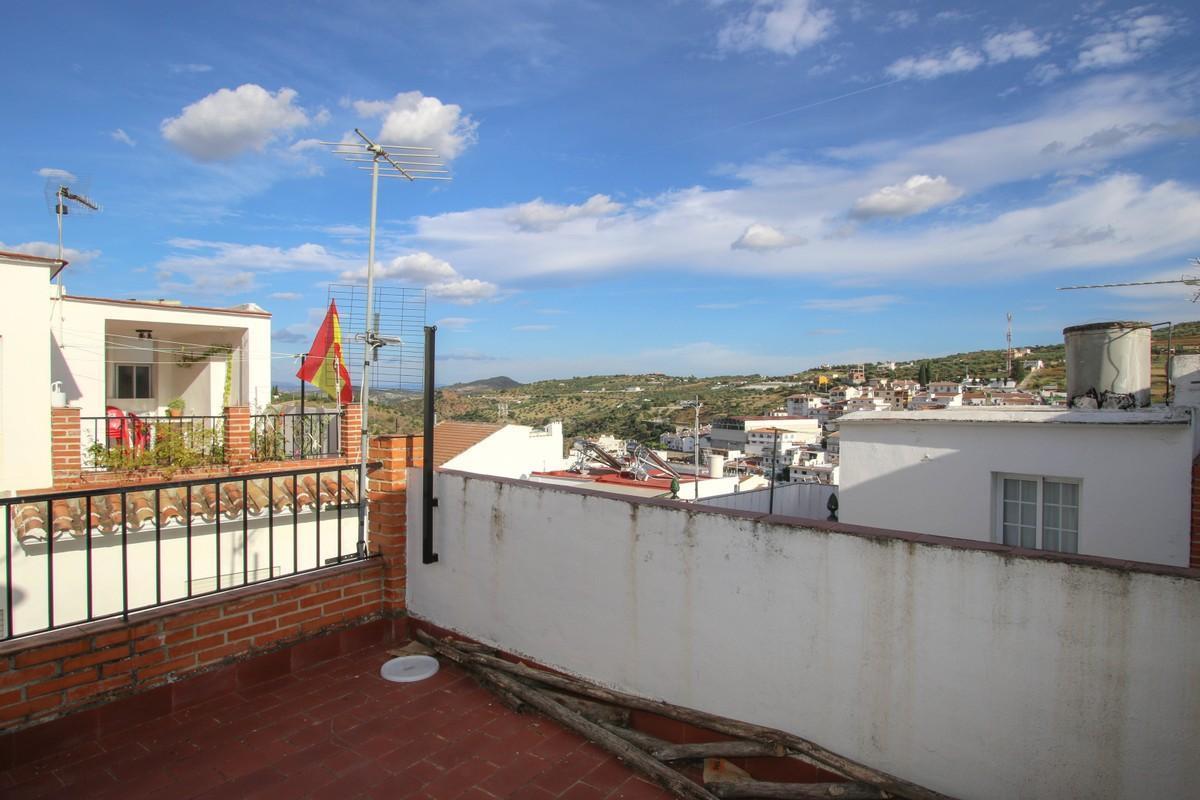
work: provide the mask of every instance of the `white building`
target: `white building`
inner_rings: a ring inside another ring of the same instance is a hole
[[[785,431],[811,433],[814,438],[819,435],[820,421],[814,418],[789,416],[782,417],[770,416],[741,416],[713,419],[710,437],[711,448],[732,451],[747,451],[751,432],[775,428]],[[762,436],[755,439],[761,442]]]
[[[935,412],[866,412],[841,418],[841,520],[847,523],[1121,559],[1187,566],[1191,517],[1191,474],[1194,452],[1191,416],[1184,409],[1154,408],[1126,411],[1089,411],[1039,407],[1001,409],[968,407]]]
[[[182,399],[185,415],[214,416],[222,414],[228,385],[228,403],[259,408],[270,402],[270,314],[253,305],[233,308],[203,308],[159,301],[147,302],[72,296],[50,282],[60,269],[59,260],[0,252],[4,291],[0,302],[0,492],[48,487],[51,482],[50,453],[51,384],[58,384],[68,404],[79,408],[85,420],[82,445],[86,450],[97,430],[103,435],[107,407],[144,416],[164,415],[169,401]]]
[[[817,415],[823,410],[827,409],[829,402],[828,398],[814,395],[795,395],[787,397],[785,402],[787,415],[804,417]]]
[[[553,422],[542,428],[514,424],[500,425],[446,421],[435,426],[435,465],[457,470],[496,477],[527,478],[534,472],[566,469],[568,461],[564,456],[562,423]]]
[[[829,397],[831,403],[838,403],[861,396],[864,392],[860,389],[853,386],[839,386],[830,390]]]

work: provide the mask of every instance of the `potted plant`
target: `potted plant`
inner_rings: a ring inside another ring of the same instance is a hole
[[[174,398],[166,404],[167,415],[171,417],[182,417],[185,405],[182,398]]]

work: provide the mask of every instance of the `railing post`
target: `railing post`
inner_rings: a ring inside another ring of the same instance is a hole
[[[349,460],[357,460],[361,458],[361,427],[362,417],[360,404],[352,403],[343,407],[342,413],[339,422],[339,433],[340,455]]]
[[[80,409],[69,407],[53,407],[51,411],[51,443],[52,477],[53,484],[56,488],[71,484],[79,480],[82,470],[81,431]]]
[[[251,459],[250,436],[250,410],[248,406],[234,406],[224,408],[224,424],[223,429],[225,462],[230,465],[243,465],[249,463]]]

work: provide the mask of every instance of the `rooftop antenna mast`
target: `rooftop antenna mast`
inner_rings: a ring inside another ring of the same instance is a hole
[[[86,213],[97,212],[101,209],[98,204],[82,193],[73,191],[70,187],[60,182],[68,175],[51,177],[47,182],[46,188],[47,198],[53,197],[53,209],[56,219],[58,248],[57,253],[58,264],[53,273],[52,277],[55,282],[57,299],[52,316],[58,315],[58,340],[61,346],[64,342],[64,325],[62,297],[63,293],[61,274],[66,264],[65,258],[63,217],[69,214],[72,206]],[[76,180],[74,176],[69,176],[72,183]]]
[[[1006,315],[1007,324],[1006,333],[1006,370],[1005,379],[1011,377],[1012,373],[1013,350],[1012,343],[1012,323],[1013,315],[1009,311]]]
[[[354,164],[371,164],[357,168],[371,172],[371,189],[365,330],[355,338],[364,342],[363,355],[364,359],[360,392],[361,418],[361,438],[359,474],[360,495],[358,556],[365,556],[367,516],[366,493],[366,468],[369,446],[368,430],[370,369],[380,347],[404,344],[398,337],[380,336],[373,306],[378,185],[380,176],[414,182],[418,180],[452,180],[439,155],[430,147],[377,143],[355,127],[354,132],[361,141],[319,142],[333,153]],[[433,365],[425,364],[427,371]]]
[[[1194,276],[1182,275],[1180,279],[1130,282],[1120,282],[1101,284],[1067,286],[1057,288],[1061,291],[1068,290],[1116,288],[1157,285],[1181,284],[1196,289],[1193,293],[1192,298],[1193,303],[1200,301],[1200,276]],[[1195,267],[1200,268],[1200,258],[1192,258],[1192,263]]]

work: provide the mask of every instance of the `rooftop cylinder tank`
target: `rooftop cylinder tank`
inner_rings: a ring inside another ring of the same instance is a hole
[[[1063,331],[1065,341],[1067,396],[1071,402],[1093,389],[1102,406],[1105,396],[1124,395],[1131,397],[1136,408],[1150,405],[1151,361],[1151,328],[1149,323],[1122,321],[1086,324],[1068,327]]]

